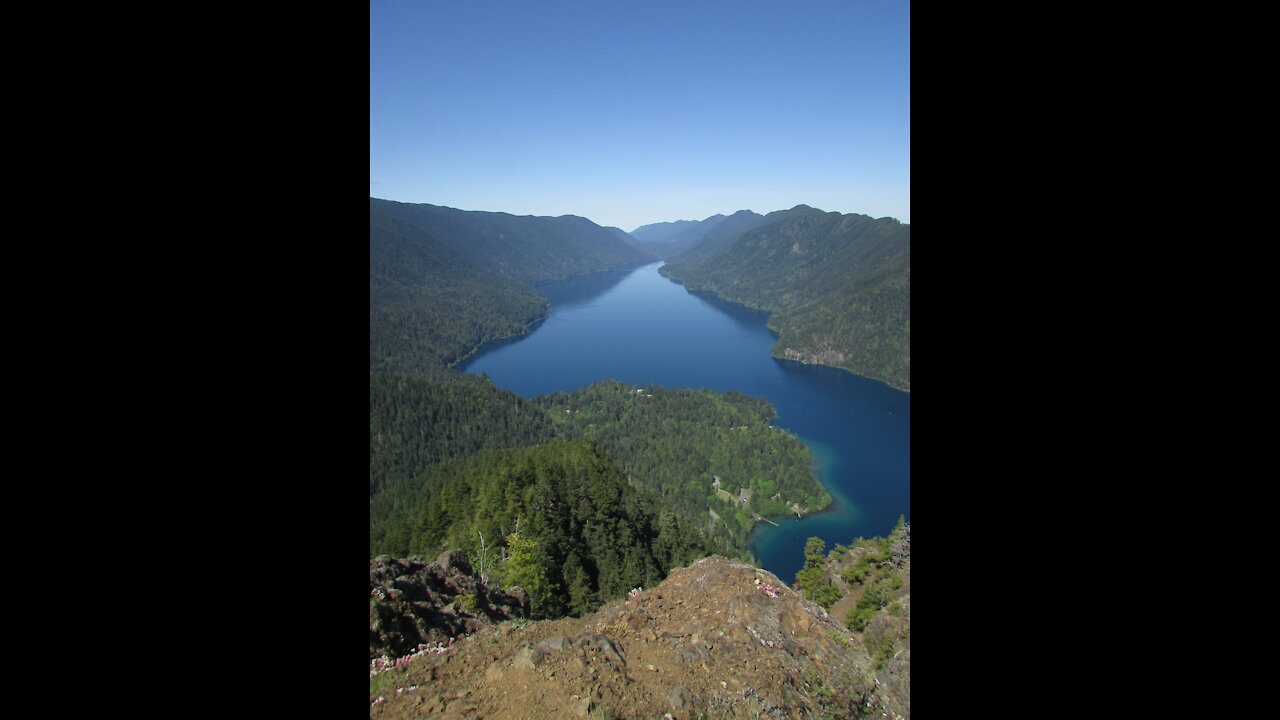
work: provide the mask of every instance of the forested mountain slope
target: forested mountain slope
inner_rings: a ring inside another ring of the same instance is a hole
[[[620,597],[632,588],[659,582],[668,570],[709,553],[700,536],[651,493],[632,487],[621,467],[596,444],[586,440],[564,440],[533,447],[486,451],[435,465],[412,479],[392,484],[371,499],[370,555],[435,557],[443,548],[463,548],[478,566],[498,565],[499,554],[527,553],[517,567],[507,566],[504,586],[520,586],[532,596],[534,613],[547,618],[592,611],[603,601]]]
[[[543,410],[512,392],[493,385],[487,378],[453,371],[443,371],[429,375],[372,372],[370,376],[370,461],[369,490],[371,496],[388,485],[417,475],[433,464],[485,450],[535,445],[555,439],[560,431]]]
[[[738,237],[742,233],[764,221],[765,217],[749,210],[741,210],[727,217],[723,217],[714,224],[703,227],[697,235],[682,239],[673,246],[665,258],[673,262],[684,262],[714,254]]]
[[[813,476],[809,451],[793,434],[771,425],[775,412],[769,402],[740,393],[649,386],[641,389],[614,381],[602,381],[570,393],[555,393],[526,400],[473,375],[447,381],[375,373],[370,382],[370,493],[399,497],[423,491],[432,466],[448,459],[466,457],[481,450],[527,446],[563,439],[589,439],[620,465],[631,485],[645,493],[697,536],[696,546],[729,556],[748,558],[747,538],[759,515],[807,514],[826,507],[832,499]],[[434,515],[402,515],[384,499],[371,503],[371,552],[404,553],[401,544],[384,545],[382,538],[421,534],[445,521]],[[430,556],[445,548],[420,545],[415,552]],[[408,523],[401,531],[387,528]]]
[[[633,484],[656,493],[667,505],[706,535],[717,551],[729,556],[746,557],[746,538],[757,522],[752,515],[784,515],[798,510],[807,514],[826,507],[832,499],[813,476],[809,451],[793,434],[771,425],[775,412],[769,402],[740,393],[651,386],[637,388],[614,381],[603,381],[570,393],[554,393],[532,399],[566,434],[595,441],[624,467]]]
[[[693,290],[710,290],[730,300],[773,312],[768,325],[780,335],[772,354],[784,358],[839,367],[910,390],[910,227],[893,219],[823,211],[801,205],[790,210],[773,212],[734,237],[721,237],[724,246],[708,254],[700,247],[670,261],[660,272]]]
[[[477,267],[447,243],[413,223],[370,209],[370,370],[425,373],[454,364],[487,340],[523,333],[530,324],[546,316],[548,300],[528,286]]]
[[[413,204],[370,198],[370,215],[394,218],[418,228],[447,245],[476,267],[527,285],[603,270],[653,259],[626,243],[613,232],[585,218],[574,216],[547,217],[537,216],[517,216],[499,212],[467,211],[426,204]]]

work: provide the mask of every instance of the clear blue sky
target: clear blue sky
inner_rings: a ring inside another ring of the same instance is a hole
[[[910,222],[909,2],[905,0],[678,0],[370,0],[370,196],[392,200],[525,215],[578,215],[628,231],[652,222],[691,220],[748,209],[764,214],[803,203],[827,211],[854,212]]]

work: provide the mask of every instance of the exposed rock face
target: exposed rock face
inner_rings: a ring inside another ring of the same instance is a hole
[[[890,701],[874,673],[872,658],[845,625],[764,570],[716,555],[672,571],[660,585],[608,604],[584,618],[487,625],[438,653],[427,653],[373,680],[372,717],[418,717],[428,705],[459,716],[503,720],[579,717],[639,718],[754,717],[909,717],[908,703]],[[907,676],[898,672],[905,698]]]
[[[528,599],[518,587],[505,592],[490,588],[476,575],[466,554],[459,550],[450,550],[440,555],[435,562],[427,562],[420,558],[395,559],[384,555],[370,560],[370,658],[385,655],[395,658],[413,652],[419,644],[442,641],[476,631],[487,625],[528,615]]]

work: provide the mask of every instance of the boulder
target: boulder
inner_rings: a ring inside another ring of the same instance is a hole
[[[435,564],[446,571],[455,571],[465,576],[472,577],[476,577],[468,556],[462,550],[456,549],[452,549],[441,553],[436,559]]]
[[[681,686],[675,686],[668,691],[665,696],[668,703],[674,710],[681,710],[687,706],[694,704],[695,698],[692,693],[688,688]]]

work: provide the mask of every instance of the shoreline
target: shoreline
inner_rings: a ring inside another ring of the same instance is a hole
[[[549,302],[543,315],[530,322],[520,331],[509,335],[492,338],[485,341],[474,347],[461,357],[450,363],[445,367],[466,373],[455,366],[472,358],[492,343],[518,338],[531,334],[543,322],[550,316],[550,306]]]
[[[780,331],[771,323],[778,312],[768,308],[759,307],[726,297],[717,291],[709,288],[696,288],[662,271],[667,267],[664,260],[664,265],[657,270],[659,274],[684,288],[691,293],[704,293],[712,295],[720,301],[732,303],[751,310],[768,313],[766,320],[766,328],[780,340]],[[861,378],[882,383],[895,390],[910,394],[910,387],[904,388],[892,381],[879,377],[856,372],[848,368],[816,361],[811,362],[783,356],[779,354],[777,341],[770,351],[771,357],[804,365],[826,367],[845,372]]]
[[[852,528],[846,530],[844,526],[858,523],[865,509],[844,491],[844,474],[835,477],[833,473],[843,473],[843,460],[826,457],[833,451],[838,452],[839,442],[828,447],[824,442],[800,436],[781,415],[779,408],[770,401],[776,414],[770,425],[798,437],[811,455],[816,485],[831,498],[821,509],[805,510],[801,518],[790,520],[795,514],[791,511],[763,516],[780,525],[761,532],[759,526],[769,524],[757,520],[746,535],[740,552],[749,557],[760,567],[789,567],[800,556],[791,557],[791,536],[797,533],[817,534],[833,542],[847,542]],[[903,394],[891,403],[909,402],[909,391],[874,377],[859,374],[844,368],[816,363],[807,363],[778,356],[766,350],[774,362],[787,373],[797,373],[825,383],[836,383],[831,387],[862,387],[861,380],[873,381],[866,386],[882,388],[871,392],[883,392],[884,387]],[[727,312],[740,322],[762,322],[773,312],[728,299],[711,290],[693,290],[666,275],[662,277],[690,294],[701,296],[700,300]],[[454,368],[473,375],[480,372],[461,369],[477,356],[493,350],[502,340],[517,341],[540,327],[556,309],[557,305],[548,305],[546,314],[528,325],[523,332],[491,340],[475,348],[464,358],[455,363]],[[660,274],[664,264],[659,260],[639,262],[579,275],[584,276],[617,273],[643,268],[645,273],[654,272]],[[802,370],[807,366],[825,367],[846,373],[849,378],[855,378],[860,382],[848,383],[828,371]],[[540,293],[556,281],[548,281],[537,286]],[[764,398],[765,393],[754,393],[738,388],[753,397]],[[670,388],[687,387],[677,382],[662,385]],[[777,332],[769,327],[770,334],[777,338]],[[605,277],[599,281],[606,284],[610,280]],[[735,308],[743,311],[734,316]],[[792,525],[803,520],[805,525]],[[596,382],[597,378],[582,386]],[[767,344],[759,349],[770,348]],[[781,533],[776,539],[774,533]]]
[[[816,483],[830,498],[829,502],[822,507],[806,513],[792,522],[796,522],[834,512],[841,504],[836,492],[831,487],[834,483],[825,482],[830,460],[825,455],[829,450],[824,449],[820,452],[814,447],[823,445],[819,441],[807,439],[785,427],[778,428],[790,434],[803,444],[810,457],[811,473]],[[746,537],[747,551],[755,555],[752,549],[753,541],[763,523],[758,521]],[[790,520],[796,513],[790,512],[783,515],[762,516],[770,520],[779,519]],[[781,528],[782,524],[778,523],[774,526]]]

